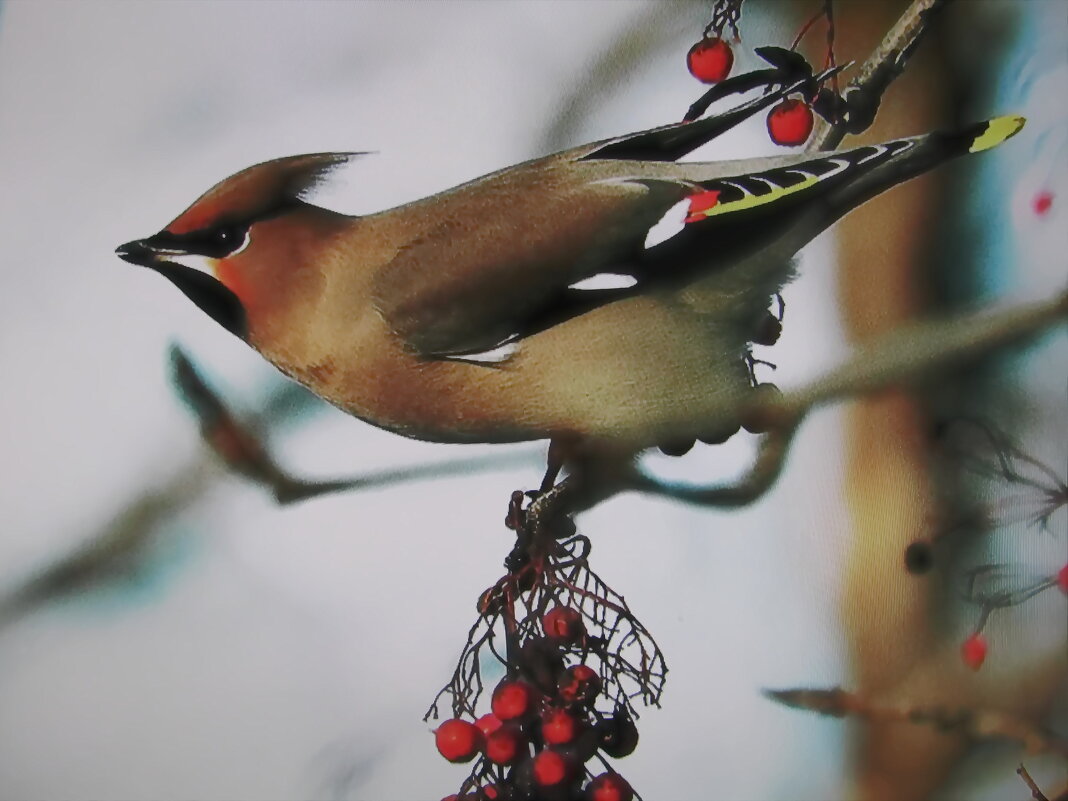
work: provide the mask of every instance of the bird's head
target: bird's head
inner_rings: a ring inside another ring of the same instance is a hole
[[[115,252],[124,260],[159,271],[211,317],[240,338],[249,339],[250,327],[265,323],[272,314],[292,299],[293,282],[309,272],[300,270],[311,261],[309,252],[342,217],[304,202],[302,198],[336,168],[360,153],[323,153],[282,158],[254,165],[216,184],[157,234],[121,245]]]

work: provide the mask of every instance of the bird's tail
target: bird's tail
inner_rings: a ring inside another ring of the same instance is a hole
[[[682,177],[701,188],[688,198],[688,212],[680,232],[647,250],[646,256],[660,274],[663,264],[682,265],[682,269],[703,269],[708,260],[709,242],[715,245],[715,258],[723,265],[739,264],[745,286],[767,285],[772,293],[788,278],[788,262],[801,248],[852,209],[893,186],[921,174],[954,157],[991,149],[1017,133],[1025,125],[1022,116],[1004,116],[970,126],[957,132],[940,132],[820,154],[801,154],[758,161],[745,162],[717,164],[689,163],[677,165]],[[721,272],[719,281],[729,280]]]
[[[715,238],[721,256],[730,261],[733,249],[740,256],[771,243],[788,257],[852,209],[893,186],[925,172],[954,157],[990,149],[1016,134],[1025,125],[1022,116],[1003,116],[953,132],[941,132],[815,155],[808,154],[765,160],[759,169],[731,172],[728,165],[700,164],[684,165],[686,176],[704,190],[692,197],[685,233],[673,247],[684,246]],[[715,169],[715,177],[704,178],[702,171]]]
[[[888,159],[872,159],[875,163],[866,171],[863,158],[850,169],[854,173],[850,179],[829,190],[828,199],[834,220],[867,200],[897,184],[917,176],[955,157],[986,151],[1008,140],[1024,127],[1025,120],[1022,116],[1008,115],[975,124],[954,132],[936,132],[921,136],[887,143],[881,146],[893,151]],[[847,156],[858,151],[845,151],[842,155]]]

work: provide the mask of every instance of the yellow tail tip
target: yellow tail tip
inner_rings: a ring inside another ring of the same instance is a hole
[[[1007,115],[989,120],[982,131],[975,138],[969,148],[969,153],[975,153],[985,151],[998,145],[1015,135],[1023,128],[1026,122],[1024,117],[1016,115]]]

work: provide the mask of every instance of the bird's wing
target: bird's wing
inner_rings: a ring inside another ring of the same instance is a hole
[[[406,206],[405,220],[434,215],[375,276],[373,306],[412,350],[428,358],[458,357],[486,363],[505,359],[521,339],[602,305],[663,286],[680,284],[769,245],[814,198],[894,154],[894,144],[814,157],[800,155],[738,163],[692,164],[606,160],[578,161],[498,174],[437,197],[417,210]],[[785,274],[753,291],[755,304],[762,305],[788,278]]]
[[[406,223],[433,217],[374,276],[373,306],[412,350],[428,358],[461,357],[476,361],[497,361],[510,355],[512,343],[602,305],[663,286],[680,284],[721,264],[729,264],[771,243],[769,226],[790,220],[807,199],[845,179],[846,171],[893,156],[893,145],[814,157],[802,155],[712,164],[623,161],[613,159],[564,162],[503,172],[403,210]],[[784,275],[760,297],[753,302],[760,306],[787,279]]]
[[[955,155],[986,149],[1014,134],[1023,124],[1018,118],[1001,118],[951,134],[936,133],[814,156],[803,154],[742,162],[690,163],[554,157],[498,173],[409,207],[396,219],[407,225],[434,215],[375,276],[373,304],[393,329],[415,351],[427,357],[498,358],[508,353],[498,348],[606,304],[660,287],[680,285],[767,251],[774,269],[840,216],[876,194]],[[788,270],[746,282],[746,317],[788,279]],[[664,222],[675,223],[666,233],[652,236]],[[615,286],[595,282],[615,278]]]
[[[403,211],[406,220],[419,219],[423,226],[374,277],[373,305],[391,327],[414,351],[428,357],[463,356],[477,360],[480,355],[634,291],[636,264],[647,232],[668,208],[695,189],[676,178],[630,180],[612,175],[575,173],[562,163],[531,170],[516,169],[470,184]],[[589,280],[599,276],[602,284]]]

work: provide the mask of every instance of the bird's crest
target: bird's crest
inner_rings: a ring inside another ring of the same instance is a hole
[[[357,152],[338,152],[301,155],[281,158],[254,165],[231,176],[211,188],[166,227],[166,231],[173,234],[183,234],[229,223],[245,223],[270,216],[303,197],[322,183],[333,170],[364,154]]]

